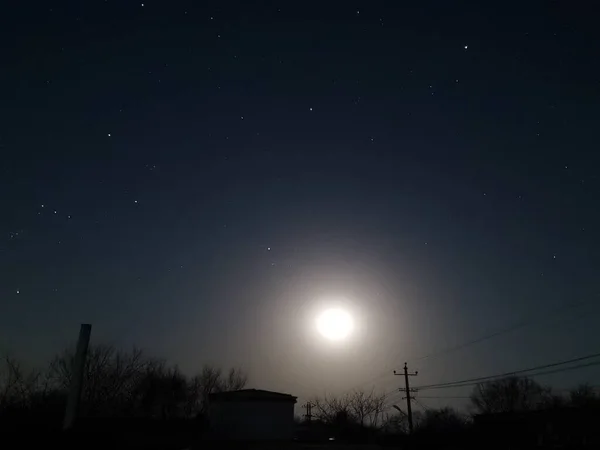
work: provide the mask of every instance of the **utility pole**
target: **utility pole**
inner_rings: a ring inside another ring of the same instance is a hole
[[[412,398],[410,394],[412,392],[416,392],[416,390],[411,390],[409,384],[409,376],[414,376],[418,375],[418,372],[410,373],[408,372],[407,363],[405,362],[404,366],[404,370],[403,374],[394,371],[394,375],[404,375],[405,381],[405,388],[399,388],[400,391],[406,392],[407,408],[409,428],[410,435],[413,433],[413,425],[411,403]]]
[[[85,361],[90,339],[91,329],[91,324],[81,324],[80,331],[75,355],[72,362],[71,371],[71,378],[67,401],[67,405],[62,429],[67,430],[71,429],[77,417],[83,382]]]
[[[304,415],[306,419],[307,422],[311,422],[312,416],[312,404],[310,401],[305,404],[305,405],[302,406],[306,409],[306,414]]]

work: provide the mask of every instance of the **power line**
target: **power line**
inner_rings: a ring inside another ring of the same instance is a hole
[[[591,300],[586,300],[572,304],[562,305],[554,309],[547,315],[540,319],[539,315],[532,314],[509,326],[462,343],[454,346],[432,352],[421,357],[410,359],[408,360],[414,362],[441,355],[457,351],[469,346],[474,345],[507,333],[541,322],[547,318],[559,312],[580,306],[591,302]]]
[[[408,361],[420,361],[447,353],[451,353],[462,349],[496,337],[534,324],[539,321],[542,321],[551,316],[559,312],[587,304],[596,302],[589,300],[584,300],[571,304],[564,304],[557,307],[539,320],[539,315],[534,314],[530,314],[511,326],[498,330],[460,344],[433,352],[417,358],[409,358]],[[363,382],[357,384],[353,387],[345,390],[345,392],[349,392],[369,383],[382,379],[392,369],[389,367],[378,375],[370,378]]]
[[[596,366],[600,366],[600,361],[595,362],[582,364],[570,367],[557,369],[541,372],[526,375],[528,376],[526,377],[535,378],[539,376],[565,372],[572,370],[589,367]],[[467,383],[448,386],[436,387],[428,388],[431,389],[439,389],[458,388],[463,387],[474,386],[481,383],[479,382],[470,382],[472,383]],[[499,377],[487,381],[495,381],[503,377]]]
[[[469,399],[472,397],[468,396],[419,396],[420,399],[465,399]]]
[[[527,375],[530,377],[535,377],[565,372],[578,369],[596,366],[600,366],[600,361],[593,362],[567,367],[538,372]],[[455,385],[435,387],[417,388],[415,389],[436,389],[465,387],[479,384],[479,382],[471,382],[467,383],[463,383]],[[470,399],[470,396],[424,396],[420,395],[418,399]],[[391,399],[391,401],[395,401],[401,399],[397,396],[386,394],[390,397],[396,397]],[[558,391],[569,391],[572,389],[558,389]],[[496,378],[502,378],[504,374],[502,375],[497,375]],[[595,389],[599,389],[600,387],[590,386]]]
[[[554,363],[534,367],[495,375],[474,378],[451,382],[427,385],[417,387],[416,389],[422,390],[429,389],[435,389],[451,387],[458,387],[464,385],[476,384],[480,382],[498,378],[502,378],[548,368],[555,367],[594,358],[600,357],[600,353],[596,353],[590,355]],[[577,368],[590,366],[600,364],[600,362],[596,362],[585,365],[576,366]],[[532,375],[539,375],[542,373],[537,373]],[[564,368],[563,370],[571,368]]]
[[[391,367],[383,372],[382,372],[378,375],[360,383],[353,385],[353,387],[346,389],[345,389],[344,393],[347,393],[357,389],[364,385],[381,379],[391,372]]]
[[[430,409],[426,406],[416,398],[413,398],[413,400],[425,410],[427,411]]]
[[[526,316],[518,322],[510,326],[465,342],[460,344],[433,352],[417,358],[409,358],[408,361],[420,361],[447,353],[451,353],[496,337],[542,321],[559,312],[580,306],[590,303],[596,303],[591,300],[585,300],[571,304],[563,304],[550,311],[547,315],[540,320],[539,315],[533,314]],[[359,383],[344,391],[347,393],[369,383],[377,381],[385,377],[385,376],[391,368],[388,367],[378,375],[370,378],[363,382]]]
[[[392,396],[394,395],[392,394],[398,394],[399,392],[399,388],[394,388],[394,389],[388,392],[383,394],[384,398],[386,398],[386,399]]]
[[[587,363],[569,367],[540,372],[532,374],[531,377],[535,377],[539,376],[565,372],[567,371],[574,370],[582,368],[591,367],[600,365],[600,361],[596,361],[596,362]]]

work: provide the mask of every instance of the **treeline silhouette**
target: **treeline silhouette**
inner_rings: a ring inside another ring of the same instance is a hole
[[[506,439],[522,439],[510,436],[509,429],[530,431],[537,427],[545,430],[551,423],[560,422],[562,434],[585,433],[590,442],[589,417],[597,418],[600,411],[600,396],[594,388],[585,384],[568,391],[557,391],[530,378],[511,376],[482,382],[473,387],[467,411],[462,412],[452,408],[427,408],[415,392],[414,433],[409,439],[407,415],[403,408],[394,406],[395,395],[357,390],[343,395],[326,395],[312,399],[312,421],[298,419],[298,440],[327,440],[334,435],[337,440],[352,442],[375,442],[401,445],[406,442],[471,444],[475,438],[481,443],[481,430],[485,430],[486,439],[498,432]],[[90,346],[85,364],[81,404],[75,429],[88,432],[99,431],[106,438],[114,437],[115,443],[102,441],[102,445],[121,445],[138,448],[159,442],[159,435],[169,443],[186,443],[199,438],[208,427],[206,416],[210,393],[244,388],[248,380],[247,373],[237,367],[225,370],[207,364],[193,376],[185,375],[174,365],[148,355],[136,348],[126,351],[107,345]],[[72,350],[66,350],[52,358],[46,368],[26,370],[15,358],[5,357],[0,362],[0,431],[57,431],[61,429],[71,377]],[[567,424],[577,423],[577,431],[572,431]]]
[[[129,351],[120,350],[110,345],[90,346],[85,364],[84,377],[79,414],[79,428],[100,421],[91,419],[125,418],[142,420],[147,419],[166,421],[193,419],[201,420],[206,411],[209,393],[241,389],[247,384],[248,376],[242,369],[234,368],[224,371],[217,367],[206,365],[194,376],[186,376],[176,367],[163,360],[145,355],[143,351],[135,348]],[[72,350],[66,350],[54,357],[46,368],[26,370],[15,358],[5,356],[0,363],[0,429],[13,430],[21,424],[30,428],[35,426],[50,430],[61,429],[71,377]]]
[[[402,445],[409,444],[435,445],[442,447],[481,445],[492,447],[497,443],[509,446],[501,448],[522,448],[532,442],[537,446],[541,439],[545,442],[598,442],[595,427],[586,425],[598,418],[600,411],[600,396],[593,387],[584,384],[568,391],[556,391],[529,378],[511,376],[505,378],[482,382],[473,387],[467,411],[461,412],[451,407],[427,408],[415,393],[413,417],[414,433],[409,437],[408,417],[405,411],[392,408],[394,401],[401,399],[391,395],[379,395],[372,392],[357,391],[339,396],[325,396],[312,399],[312,420],[309,425],[305,420],[299,428],[305,440],[322,440],[326,435],[350,442],[372,442]]]

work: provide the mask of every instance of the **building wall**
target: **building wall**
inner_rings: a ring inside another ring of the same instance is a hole
[[[246,440],[291,440],[294,432],[294,402],[254,402],[232,401],[212,402],[209,411],[210,428],[215,437],[229,439]]]

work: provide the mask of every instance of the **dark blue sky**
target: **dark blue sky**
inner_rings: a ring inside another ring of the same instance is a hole
[[[285,390],[302,396],[372,384],[387,391],[398,382],[388,372],[408,359],[424,384],[497,373],[578,356],[598,350],[599,197],[598,152],[600,36],[587,3],[545,2],[386,2],[188,2],[94,0],[78,2],[9,2],[0,6],[0,33],[3,44],[0,78],[0,184],[0,348],[37,363],[71,342],[81,321],[93,323],[93,341],[141,346],[192,371],[205,362],[244,365],[256,387]],[[359,326],[351,341],[336,347],[313,336],[312,316],[332,298],[345,298]],[[540,321],[465,349],[418,360],[424,356],[513,324],[534,314]],[[597,367],[551,378],[557,386],[599,379]]]

